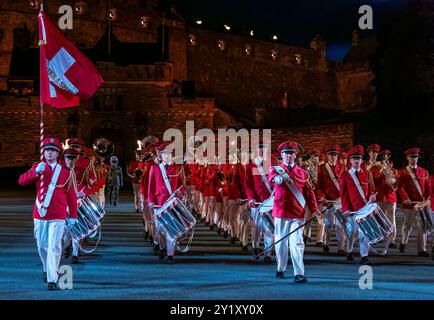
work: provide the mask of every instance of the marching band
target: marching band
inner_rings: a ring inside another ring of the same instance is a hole
[[[194,225],[200,220],[232,244],[240,242],[242,251],[248,252],[250,240],[252,261],[264,254],[264,264],[272,263],[273,247],[276,256],[277,278],[284,278],[290,253],[295,283],[306,283],[303,259],[305,244],[310,241],[312,222],[317,224],[316,244],[326,254],[330,254],[332,233],[336,232],[337,245],[336,253],[350,261],[354,260],[354,243],[359,240],[360,264],[372,264],[368,257],[371,249],[376,252],[374,244],[385,243],[384,255],[390,247],[404,252],[412,230],[417,231],[417,256],[427,257],[427,235],[433,230],[434,182],[428,171],[418,165],[420,149],[412,148],[405,151],[408,165],[398,170],[393,167],[391,150],[382,150],[378,144],[372,144],[366,149],[369,159],[363,162],[365,154],[363,146],[355,145],[346,153],[337,145],[304,151],[298,142],[284,140],[270,158],[270,146],[258,140],[253,144],[252,157],[245,161],[251,150],[231,148],[228,153],[228,162],[222,161],[222,154],[210,160],[206,153],[191,162],[186,154],[183,164],[175,164],[173,150],[153,136],[148,136],[142,141],[140,150],[135,150],[134,159],[127,167],[127,175],[131,178],[134,194],[134,210],[142,215],[144,237],[153,247],[154,255],[172,265],[176,249],[186,252],[180,248],[181,241],[189,236],[192,241]],[[19,178],[19,185],[37,184],[37,196],[33,212],[34,222],[34,234],[43,267],[43,278],[50,290],[56,289],[57,273],[62,253],[66,259],[72,254],[72,263],[77,263],[83,240],[95,233],[104,214],[106,185],[111,205],[117,206],[119,189],[123,184],[123,174],[117,157],[113,155],[106,140],[100,141],[91,148],[86,148],[83,139],[70,137],[64,146],[54,137],[43,141],[44,160],[36,164]],[[396,214],[398,199],[402,201],[403,221],[401,242],[397,245]],[[70,232],[74,227],[80,232]],[[263,248],[259,248],[263,238]]]

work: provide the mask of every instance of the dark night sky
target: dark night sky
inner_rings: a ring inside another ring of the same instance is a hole
[[[244,34],[248,34],[250,29],[254,30],[256,38],[270,40],[273,34],[278,34],[279,42],[307,47],[310,40],[318,33],[327,41],[327,56],[333,60],[342,60],[350,46],[352,30],[357,28],[359,16],[358,9],[361,5],[367,4],[372,6],[374,14],[374,30],[369,32],[363,31],[361,36],[375,33],[380,25],[411,0],[248,0],[220,0],[216,1],[192,0],[163,0],[164,5],[169,6],[175,4],[179,13],[192,25],[197,18],[203,19],[203,27],[223,31],[223,24],[229,24],[232,28],[231,32]]]

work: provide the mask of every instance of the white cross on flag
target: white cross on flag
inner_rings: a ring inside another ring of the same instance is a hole
[[[43,11],[41,11],[38,18],[39,22],[40,56],[40,60],[41,68],[40,72],[41,90],[40,94],[42,103],[50,105],[55,108],[66,108],[80,105],[80,99],[87,99],[92,96],[104,81],[90,60],[85,55],[60,33],[52,22],[48,19]]]

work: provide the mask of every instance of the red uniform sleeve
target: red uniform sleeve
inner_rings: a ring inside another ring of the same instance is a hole
[[[342,207],[342,210],[344,213],[351,210],[350,209],[349,194],[345,176],[349,173],[345,172],[344,172],[340,180],[340,191]]]
[[[434,212],[434,186],[433,175],[431,175],[429,181],[429,185],[430,195],[429,197],[431,206],[431,210],[433,210]]]
[[[253,189],[254,188],[254,184],[252,170],[253,169],[251,165],[246,165],[245,172],[245,186],[244,186],[247,197],[249,201],[255,199],[255,193]]]
[[[320,200],[324,198],[325,196],[323,191],[324,189],[324,178],[323,171],[321,167],[318,167],[317,181],[316,194],[317,199]]]
[[[34,164],[31,169],[24,173],[20,176],[18,182],[20,186],[24,186],[29,185],[35,182],[37,177],[36,170],[37,164]]]
[[[156,188],[156,171],[155,171],[157,167],[153,165],[152,165],[150,169],[149,177],[148,182],[148,191],[147,195],[148,203],[151,204],[155,204],[157,203],[156,194],[155,196]]]
[[[426,177],[424,181],[424,195],[425,199],[429,199],[430,197],[430,180],[428,171],[425,171]]]
[[[400,197],[403,202],[411,199],[409,197],[405,190],[405,177],[403,171],[403,169],[402,169],[398,171],[398,180],[397,178],[398,184],[398,192]]]
[[[67,191],[67,203],[69,210],[69,214],[70,218],[77,218],[78,213],[77,210],[77,195],[70,179],[68,184]]]

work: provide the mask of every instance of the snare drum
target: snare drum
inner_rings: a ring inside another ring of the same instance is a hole
[[[274,196],[271,196],[271,197],[267,199],[262,203],[258,207],[257,211],[262,219],[263,220],[263,224],[266,230],[273,235],[274,235],[274,220],[272,215],[272,211],[274,203]]]
[[[67,224],[69,230],[74,240],[79,241],[95,233],[101,225],[100,221],[103,217],[105,213],[101,207],[96,199],[92,195],[87,197],[79,202],[77,219],[75,224],[71,226],[72,225]]]
[[[333,211],[335,212],[334,213],[341,226],[344,227],[347,225],[348,219],[345,215],[341,209],[337,209]]]
[[[393,226],[379,206],[375,203],[365,205],[362,209],[361,209],[355,213],[354,218],[355,221],[362,232],[371,244],[377,243],[388,237],[392,233],[394,228]]]
[[[196,224],[196,220],[180,199],[175,196],[168,199],[164,205],[154,211],[154,217],[171,238],[177,240],[181,237],[186,235]]]
[[[432,211],[430,207],[429,206],[427,207],[421,208],[415,211],[416,216],[420,227],[424,233],[433,231]]]

